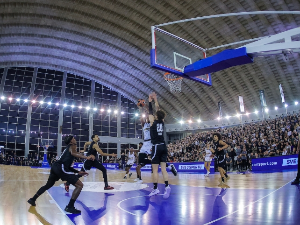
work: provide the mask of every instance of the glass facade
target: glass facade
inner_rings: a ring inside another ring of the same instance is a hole
[[[6,98],[1,99],[0,128],[0,146],[4,146],[5,150],[11,150],[16,151],[17,155],[24,156],[25,152],[25,140],[28,106],[32,106],[30,129],[29,152],[36,151],[48,140],[53,144],[54,151],[56,152],[58,132],[61,131],[63,140],[65,135],[71,134],[75,135],[79,149],[82,150],[85,142],[90,140],[89,134],[89,130],[92,129],[93,133],[103,136],[117,137],[117,123],[118,117],[121,117],[121,132],[120,137],[131,138],[142,138],[142,133],[138,118],[135,115],[138,111],[135,103],[122,96],[121,99],[121,105],[118,105],[118,93],[99,83],[95,83],[95,93],[92,92],[92,81],[77,75],[66,73],[65,99],[61,99],[63,95],[62,90],[64,76],[64,72],[37,68],[37,79],[33,81],[34,73],[34,68],[26,67],[18,67],[16,68],[8,68],[2,95]],[[117,143],[101,143],[100,147],[104,152],[111,153],[117,153]],[[61,109],[63,112],[63,126],[58,128],[59,114]],[[32,82],[35,83],[31,98],[29,100]],[[4,72],[4,68],[0,68],[0,83]],[[92,113],[93,120],[93,127],[89,123],[89,118]],[[94,96],[94,105],[91,104],[91,99],[92,93]],[[61,148],[65,147],[64,141]],[[120,114],[122,110],[125,114]]]

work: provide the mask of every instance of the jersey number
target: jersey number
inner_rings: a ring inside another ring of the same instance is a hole
[[[163,131],[163,124],[157,124],[157,131],[158,135],[162,135]]]

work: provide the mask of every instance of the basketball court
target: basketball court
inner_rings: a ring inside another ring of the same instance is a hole
[[[92,169],[88,177],[83,178],[84,188],[74,206],[82,211],[81,215],[66,214],[64,209],[69,200],[72,193],[72,187],[69,193],[65,192],[62,181],[58,181],[55,186],[50,189],[38,199],[36,207],[30,207],[27,200],[34,195],[38,188],[46,183],[50,169],[35,169],[27,167],[5,166],[0,165],[0,187],[1,209],[0,224],[10,225],[61,224],[109,224],[113,225],[124,224],[154,224],[160,220],[159,224],[247,224],[296,224],[300,219],[300,186],[290,186],[290,181],[294,179],[297,171],[291,171],[268,173],[250,173],[242,174],[230,173],[231,178],[228,182],[230,188],[224,189],[218,187],[218,174],[211,174],[209,178],[205,178],[203,173],[179,173],[177,177],[169,174],[172,191],[169,199],[165,200],[159,195],[150,198],[147,196],[150,192],[153,185],[151,181],[151,172],[143,172],[144,184],[137,184],[132,181],[136,178],[135,172],[130,179],[123,180],[124,172],[117,170],[108,170],[109,185],[114,186],[116,190],[109,192],[104,192],[102,175],[100,171]],[[162,195],[164,188],[163,181],[160,180],[159,188]]]

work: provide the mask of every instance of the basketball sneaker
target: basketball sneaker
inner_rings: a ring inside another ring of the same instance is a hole
[[[106,186],[105,188],[104,186],[104,190],[113,190],[114,188],[110,186]]]
[[[150,192],[149,197],[159,194],[161,192],[157,189],[152,189],[151,194]]]
[[[81,214],[81,211],[76,209],[75,207],[70,207],[66,206],[65,209],[66,212],[68,212],[72,214]]]
[[[129,179],[132,175],[132,174],[131,172],[129,175]]]
[[[300,184],[300,180],[299,179],[295,179],[292,183],[291,181],[291,185],[295,185]]]
[[[69,192],[69,185],[66,184],[68,183],[64,183],[65,188],[66,192]]]
[[[177,171],[174,165],[173,164],[169,165],[171,166],[171,171],[175,177],[176,175],[177,177]]]
[[[125,175],[123,179],[127,179],[127,175],[126,177]]]
[[[30,198],[27,202],[33,206],[36,206],[36,204],[34,200],[35,199]]]
[[[135,183],[142,184],[143,182],[143,180],[139,180]]]
[[[138,178],[134,179],[135,182],[140,180],[138,179],[140,178]]]
[[[170,195],[171,189],[169,185],[166,187],[165,186],[165,191],[163,197],[165,199],[167,199]]]

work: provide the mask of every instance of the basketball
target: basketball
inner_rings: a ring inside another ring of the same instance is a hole
[[[145,100],[143,99],[139,99],[137,103],[137,106],[140,107],[144,107],[145,105]]]

